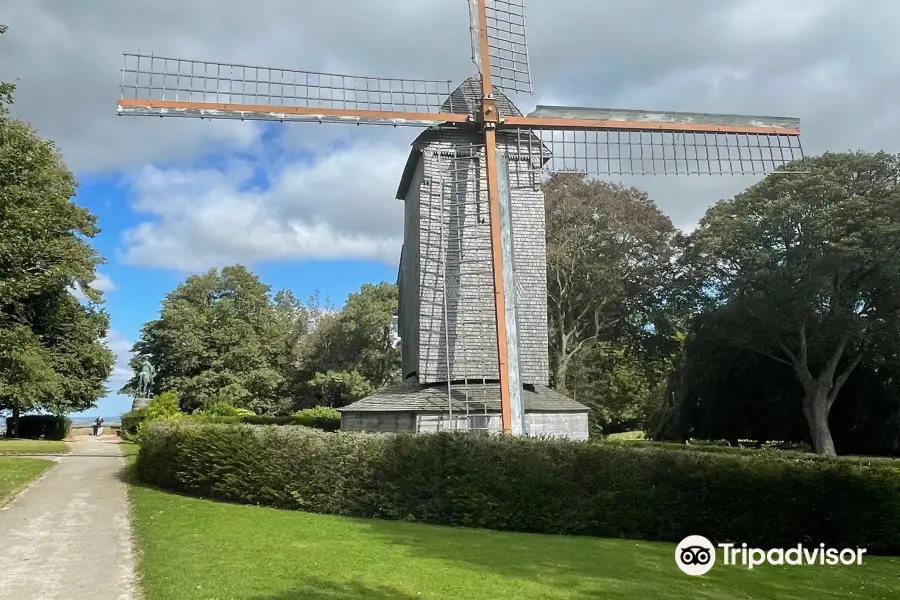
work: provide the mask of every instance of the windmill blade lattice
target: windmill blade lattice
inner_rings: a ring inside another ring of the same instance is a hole
[[[516,145],[506,150],[516,155],[533,156],[539,144],[543,146],[542,154],[547,158],[540,169],[549,172],[571,171],[607,175],[650,175],[655,174],[688,175],[754,175],[775,172],[803,172],[804,156],[799,134],[799,120],[795,118],[679,112],[654,112],[630,110],[540,106],[526,118],[509,118],[508,131],[516,136]]]
[[[180,116],[291,121],[295,120],[333,122],[365,122],[375,124],[428,126],[451,120],[460,120],[458,116],[442,114],[442,107],[454,110],[453,99],[447,100],[453,89],[451,81],[368,77],[192,60],[139,54],[124,54],[119,114],[138,116]],[[367,112],[398,113],[410,117],[402,120],[385,114],[359,118]]]
[[[472,59],[476,66],[481,70],[481,54],[480,27],[478,17],[478,2],[483,2],[485,6],[487,33],[487,42],[491,71],[491,81],[494,88],[507,92],[515,92],[532,93],[532,88],[526,30],[524,0],[469,0],[470,28],[472,35]]]
[[[505,150],[515,156],[531,156],[538,151],[538,142],[545,147],[549,156],[547,162],[537,169],[548,172],[571,171],[603,175],[755,175],[776,172],[803,172],[804,154],[798,137],[774,134],[758,134],[617,130],[544,130],[536,128],[515,129],[516,145]]]

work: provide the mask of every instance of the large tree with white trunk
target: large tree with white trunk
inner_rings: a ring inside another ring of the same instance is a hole
[[[829,414],[849,376],[868,355],[892,356],[900,324],[900,159],[892,154],[860,153],[829,153],[807,160],[808,174],[775,173],[743,192],[710,208],[693,234],[685,258],[692,267],[708,308],[715,309],[724,320],[719,329],[743,347],[791,367],[804,391],[803,410],[817,454],[836,455],[829,425]]]

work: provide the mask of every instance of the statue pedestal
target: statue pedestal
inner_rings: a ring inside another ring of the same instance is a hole
[[[153,399],[148,397],[141,398],[139,397],[133,398],[132,411],[138,410],[145,407]]]

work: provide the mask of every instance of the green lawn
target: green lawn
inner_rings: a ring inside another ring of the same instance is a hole
[[[63,441],[44,440],[14,439],[0,438],[0,455],[19,454],[61,454],[68,453],[71,449],[69,444]]]
[[[139,451],[139,447],[136,443],[127,441],[123,441],[120,445],[121,450],[123,455],[131,462],[134,457],[136,457]]]
[[[4,506],[12,497],[46,470],[53,465],[53,461],[42,459],[19,457],[0,457],[0,507]]]
[[[555,600],[756,599],[900,599],[900,559],[866,557],[863,566],[837,567],[762,567],[749,571],[744,568],[718,567],[700,579],[680,573],[674,563],[674,545],[594,538],[517,534],[396,522],[370,521],[220,503],[175,495],[132,485],[131,495],[141,574],[146,600],[354,600],[467,600],[502,599]],[[122,445],[128,455],[134,448]]]

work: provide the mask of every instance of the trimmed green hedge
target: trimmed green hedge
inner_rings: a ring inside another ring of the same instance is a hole
[[[71,419],[66,416],[44,415],[24,415],[19,418],[17,437],[27,439],[63,440],[69,435],[72,423]],[[6,422],[7,436],[12,432],[12,417],[7,417]]]
[[[307,411],[300,411],[294,415],[277,417],[271,416],[229,416],[201,415],[190,415],[189,420],[202,423],[221,424],[275,425],[280,426],[304,426],[331,432],[337,431],[340,427],[340,419],[339,412],[336,420],[331,415],[308,412],[315,409],[307,409]]]
[[[333,408],[320,406],[299,410],[295,415],[298,425],[305,426],[332,432],[339,430],[341,423],[341,416],[340,412]]]
[[[743,542],[761,547],[786,547],[800,543],[867,548],[870,553],[900,553],[900,469],[888,464],[846,460],[817,460],[795,453],[718,453],[521,438],[469,436],[463,433],[370,435],[346,432],[330,434],[302,427],[264,427],[183,422],[151,422],[142,441],[136,468],[143,481],[166,489],[223,500],[349,516],[422,520],[430,523],[543,533],[576,534],[678,542],[690,533],[704,535],[715,542]]]

